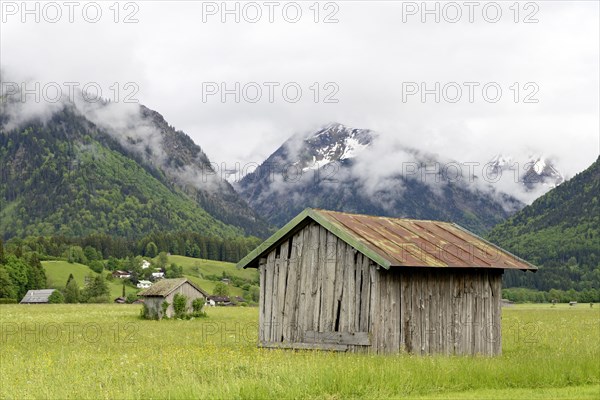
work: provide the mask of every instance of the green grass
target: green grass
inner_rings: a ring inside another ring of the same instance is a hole
[[[168,257],[170,263],[174,263],[183,267],[185,275],[198,276],[195,267],[199,269],[202,274],[215,275],[221,275],[223,271],[231,275],[251,280],[258,278],[258,273],[256,269],[237,269],[234,263],[210,260],[192,258],[183,256],[173,255]]]
[[[93,272],[88,266],[77,263],[69,263],[66,261],[42,261],[42,265],[45,270],[49,287],[56,288],[60,288],[64,287],[70,274],[73,274],[74,278],[82,288],[84,285],[85,277],[91,274],[95,276],[97,273]]]
[[[216,275],[221,276],[223,271],[230,275],[240,277],[245,279],[254,280],[258,278],[258,271],[255,269],[237,269],[233,263],[219,261],[200,259],[176,255],[168,256],[170,263],[174,263],[183,267],[183,274],[195,283],[199,285],[202,289],[211,294],[214,292],[214,287],[217,282],[201,278],[201,276],[212,275]],[[243,290],[230,284],[229,288],[231,296],[243,296]]]
[[[208,318],[188,320],[141,321],[138,317],[140,306],[111,305],[0,305],[1,350],[0,379],[0,398],[138,398],[217,398],[314,398],[337,399],[354,398],[385,399],[389,398],[432,399],[598,399],[600,392],[600,308],[536,305],[503,309],[503,355],[491,358],[479,357],[416,356],[404,354],[387,356],[311,351],[268,350],[256,348],[257,308],[221,307],[207,309]]]
[[[213,281],[199,278],[194,276],[185,275],[187,278],[199,286],[205,291],[210,294],[214,294],[214,288],[217,282],[218,281]],[[243,297],[243,289],[230,285],[229,288],[229,296],[238,296]]]

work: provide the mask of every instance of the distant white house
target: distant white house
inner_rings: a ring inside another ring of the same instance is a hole
[[[157,278],[164,278],[164,272],[160,271],[157,271],[152,273],[152,277]]]
[[[142,263],[141,265],[142,269],[146,269],[150,267],[151,263],[148,261],[144,259],[143,261],[142,259]]]
[[[152,286],[152,282],[145,280],[139,280],[137,284],[137,288],[144,289],[146,289]]]
[[[126,279],[131,277],[131,273],[127,271],[119,270],[117,270],[112,273],[113,278]]]

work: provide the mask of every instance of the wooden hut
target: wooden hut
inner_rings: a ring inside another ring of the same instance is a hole
[[[147,317],[153,319],[160,319],[166,316],[170,318],[174,316],[173,300],[175,295],[179,293],[186,296],[187,300],[187,310],[191,313],[193,300],[201,297],[205,299],[208,297],[207,293],[186,278],[178,278],[176,279],[164,279],[155,283],[150,287],[138,293],[138,296],[142,297],[148,313]],[[170,304],[163,315],[162,305],[166,301]]]
[[[313,348],[356,352],[393,353],[405,350],[414,353],[475,354],[496,355],[501,353],[501,277],[504,269],[536,270],[534,266],[453,223],[368,216],[313,209],[306,209],[238,263],[239,268],[258,268],[260,272],[259,333],[259,346],[307,349]]]
[[[24,297],[20,302],[20,304],[49,304],[49,298],[56,289],[38,289],[36,290],[28,290]]]

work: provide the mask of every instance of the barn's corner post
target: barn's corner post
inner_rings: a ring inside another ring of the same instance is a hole
[[[497,339],[494,343],[495,344],[494,349],[493,355],[498,355],[498,356],[502,354],[502,331],[501,327],[502,313],[501,305],[502,293],[502,277],[505,270],[502,269],[498,271],[495,277],[494,294],[494,313],[496,330],[497,331],[496,335]]]
[[[266,258],[260,258],[258,265],[259,265],[259,283],[260,287],[259,306],[259,324],[258,341],[259,345],[265,342],[265,331],[264,327],[265,321],[265,314],[264,310],[265,306],[265,299],[267,294],[265,292],[265,275],[266,265],[267,261]]]

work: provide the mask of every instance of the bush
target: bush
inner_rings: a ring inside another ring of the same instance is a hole
[[[80,292],[79,287],[75,279],[70,279],[67,284],[65,288],[65,294],[64,292],[65,302],[68,303],[78,303],[80,299]]]
[[[143,319],[151,319],[150,316],[149,310],[146,304],[144,303],[140,311],[140,317]]]
[[[194,312],[200,312],[204,306],[205,304],[205,299],[200,297],[201,298],[196,298],[192,303],[192,308]]]
[[[103,272],[104,268],[104,266],[102,262],[96,260],[89,263],[89,267],[95,272],[100,274],[101,273]]]
[[[87,299],[87,303],[109,303],[110,301],[108,295],[103,295],[99,296],[94,296],[90,297]]]
[[[166,317],[166,313],[168,308],[170,305],[170,303],[165,300],[161,305],[162,310],[162,314],[161,317]]]
[[[16,299],[8,298],[0,298],[0,304],[16,304],[17,302],[17,300]]]
[[[205,317],[208,315],[203,311],[202,310],[205,304],[205,299],[203,298],[196,298],[192,303],[192,307],[193,311],[190,316],[193,317]]]
[[[138,298],[137,294],[135,293],[129,293],[126,297],[126,301],[129,305],[130,304],[137,300]]]
[[[109,302],[110,291],[106,283],[106,281],[102,275],[98,275],[94,277],[90,276],[86,286],[81,294],[81,298],[83,301],[88,303]],[[102,299],[106,298],[106,301],[102,300]]]
[[[175,318],[184,318],[187,313],[187,298],[186,296],[179,293],[178,293],[174,296],[173,303],[174,313]]]
[[[60,304],[64,303],[64,297],[62,293],[58,290],[54,290],[54,292],[50,295],[48,299],[48,303],[53,304]]]
[[[213,294],[217,296],[225,296],[225,297],[229,296],[229,287],[222,282],[217,282],[214,287]]]

